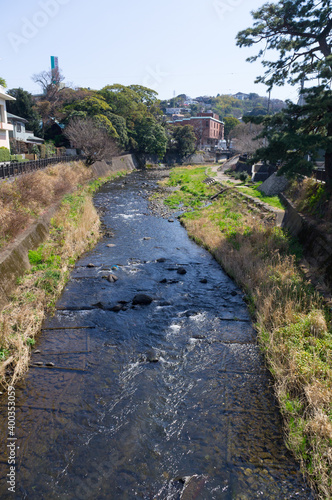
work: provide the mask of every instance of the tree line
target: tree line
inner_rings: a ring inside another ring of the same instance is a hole
[[[108,85],[99,90],[93,90],[85,88],[72,88],[61,85],[62,75],[58,73],[58,80],[54,81],[51,72],[45,71],[33,76],[33,80],[41,85],[42,94],[35,96],[21,88],[11,89],[7,92],[17,100],[7,102],[7,111],[28,120],[27,127],[36,135],[54,143],[57,147],[74,145],[78,148],[83,149],[89,163],[97,159],[105,158],[116,150],[134,153],[143,165],[149,157],[163,159],[166,153],[172,153],[180,159],[195,151],[196,140],[192,127],[180,127],[184,130],[167,126],[164,121],[157,94],[154,90],[138,85],[125,86],[118,84]]]

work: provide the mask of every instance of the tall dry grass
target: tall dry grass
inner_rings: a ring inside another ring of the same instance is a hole
[[[194,214],[188,214],[182,220],[190,235],[199,243],[209,249],[226,271],[244,289],[250,311],[255,321],[260,344],[275,380],[275,390],[285,422],[286,440],[290,448],[301,462],[303,469],[323,500],[332,498],[332,343],[330,318],[319,295],[303,277],[297,265],[296,258],[290,252],[290,240],[280,229],[271,227],[250,213],[237,195],[229,192],[222,199],[211,206]],[[232,213],[240,214],[240,223],[234,224],[235,217]]]
[[[84,184],[87,180],[91,179],[91,170],[86,167],[83,162],[73,162],[71,163],[54,165],[42,170],[30,173],[17,177],[14,181],[6,180],[0,183],[0,250],[9,243],[35,219],[57,201],[66,193],[70,192],[79,184]]]
[[[77,258],[84,252],[94,246],[100,235],[100,221],[92,201],[93,193],[105,182],[125,173],[121,172],[114,173],[109,177],[90,182],[92,172],[83,163],[75,162],[71,164],[59,164],[40,171],[17,178],[14,182],[5,182],[0,185],[0,242],[3,248],[10,241],[39,215],[54,203],[62,200],[56,213],[51,222],[49,239],[30,255],[31,269],[21,280],[8,305],[0,312],[0,386],[13,385],[27,370],[31,348],[46,313],[51,311],[67,280],[69,272]]]
[[[41,259],[45,266],[35,266],[24,277],[12,297],[10,304],[5,307],[0,314],[0,343],[1,351],[6,354],[6,359],[0,362],[0,382],[1,386],[12,385],[27,371],[30,356],[31,346],[33,346],[35,337],[40,330],[41,325],[46,313],[51,311],[54,304],[63,289],[68,277],[68,273],[76,258],[95,244],[99,236],[100,221],[93,204],[91,195],[80,193],[82,200],[80,209],[74,218],[70,216],[71,207],[69,203],[63,203],[52,222],[50,237],[40,250]],[[56,263],[54,265],[54,255]]]

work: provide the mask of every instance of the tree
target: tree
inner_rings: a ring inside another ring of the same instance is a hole
[[[33,97],[30,93],[20,88],[14,89],[9,89],[8,94],[14,97],[17,101],[7,101],[7,111],[15,115],[19,116],[28,120],[27,129],[32,130],[37,137],[41,133],[41,129],[40,125],[41,117],[38,113],[35,108],[35,102]]]
[[[263,159],[282,161],[283,171],[291,175],[312,171],[317,150],[325,148],[325,159],[326,181],[328,189],[332,190],[332,94],[330,87],[332,76],[332,21],[330,0],[284,0],[276,3],[267,3],[252,14],[255,21],[252,27],[237,33],[237,44],[241,47],[251,46],[263,41],[265,45],[256,55],[247,60],[254,61],[265,55],[266,50],[277,51],[279,56],[275,61],[263,60],[263,65],[266,69],[265,73],[255,81],[265,83],[270,90],[274,85],[282,86],[286,82],[293,84],[310,80],[317,79],[319,83],[305,91],[305,103],[301,106],[293,105],[288,101],[288,108],[276,116],[265,119],[263,132],[271,143],[260,151]]]
[[[220,96],[212,99],[212,108],[222,119],[226,116],[233,116],[239,119],[243,115],[244,111],[245,102],[231,96],[227,95],[220,95]]]
[[[47,71],[43,71],[39,73],[32,76],[32,80],[36,83],[40,85],[44,94],[46,99],[52,102],[57,99],[57,94],[60,88],[60,83],[64,81],[64,77],[59,69],[55,74],[52,70]]]
[[[240,124],[240,122],[237,118],[233,117],[225,117],[223,121],[224,121],[224,134],[226,142],[227,147],[229,148],[231,139],[231,134],[235,127]]]
[[[252,155],[259,148],[263,146],[264,142],[264,138],[256,139],[259,134],[262,130],[262,126],[251,123],[241,123],[234,128],[231,134],[232,139],[236,139],[235,142],[235,150],[241,153],[246,153]]]
[[[152,116],[143,116],[136,121],[132,136],[131,145],[133,152],[137,153],[142,164],[145,164],[148,157],[154,155],[158,156],[159,160],[163,158],[166,152],[167,144],[167,136],[164,127],[157,122]]]
[[[172,141],[173,147],[171,148],[176,154],[180,160],[181,160],[187,156],[194,153],[196,148],[196,138],[193,126],[189,125],[182,126],[176,126],[172,134]]]
[[[110,112],[107,112],[106,115],[112,124],[115,130],[116,130],[118,143],[121,149],[125,150],[127,149],[129,140],[128,133],[126,125],[126,120],[122,117]]]
[[[113,113],[121,116],[126,119],[131,119],[138,113],[142,112],[146,112],[147,109],[145,105],[142,101],[142,96],[137,94],[132,88],[123,85],[117,84],[112,85],[108,85],[98,92],[98,95],[102,96],[106,102],[110,107]]]
[[[5,79],[4,79],[0,77],[0,86],[4,87],[5,89],[7,86]]]
[[[94,95],[95,96],[90,96],[83,99],[75,102],[74,106],[73,106],[75,110],[82,111],[86,112],[87,116],[93,116],[99,114],[104,114],[112,111],[112,109],[102,96],[98,96]]]
[[[104,160],[109,160],[119,152],[115,141],[102,126],[98,125],[92,118],[80,119],[75,118],[71,121],[65,130],[65,135],[74,147],[82,150],[86,157],[86,163],[88,166],[97,161]]]
[[[158,93],[154,90],[143,86],[137,85],[129,85],[128,88],[134,91],[139,97],[141,102],[149,107],[155,104],[157,100],[157,97]]]

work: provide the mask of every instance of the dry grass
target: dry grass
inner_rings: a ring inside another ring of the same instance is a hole
[[[30,351],[46,313],[51,311],[66,282],[69,271],[77,257],[96,243],[99,235],[99,218],[92,202],[91,196],[75,194],[80,197],[80,208],[73,218],[71,211],[72,206],[69,202],[64,202],[52,222],[51,237],[38,251],[41,263],[34,266],[31,271],[27,273],[13,295],[11,303],[4,308],[0,315],[0,338],[1,352],[5,354],[5,358],[0,366],[0,383],[4,385],[8,384],[12,385],[23,376],[27,369],[30,355]]]
[[[211,251],[227,272],[243,288],[252,316],[255,320],[261,347],[264,352],[269,368],[275,379],[275,389],[284,418],[287,444],[302,464],[303,469],[323,500],[332,498],[332,342],[330,316],[324,308],[321,298],[303,277],[290,250],[291,240],[278,228],[269,227],[259,218],[253,216],[235,193],[229,192],[210,207],[184,216],[182,221],[191,236],[199,243]]]
[[[83,162],[73,162],[72,163],[55,165],[42,170],[20,176],[13,181],[6,180],[0,183],[0,249],[10,242],[31,223],[31,222],[65,194],[73,190],[78,184],[82,184],[91,178],[91,170],[86,167]]]
[[[18,220],[21,213],[27,215],[24,220],[26,224],[57,200],[63,199],[51,223],[49,239],[35,251],[28,253],[32,268],[20,281],[10,303],[0,312],[0,385],[15,384],[24,374],[28,367],[31,348],[35,342],[35,336],[39,333],[41,325],[46,313],[52,312],[55,303],[66,283],[70,270],[74,265],[76,259],[85,251],[94,246],[100,235],[100,221],[92,200],[93,193],[105,182],[125,173],[121,172],[113,174],[109,177],[86,183],[91,177],[91,171],[82,164],[77,163],[53,166],[44,171],[40,171],[17,179],[14,183],[3,183],[0,187],[0,209],[2,202],[7,209],[0,216],[7,224],[7,233],[1,228],[2,242],[8,241],[25,228],[13,222]],[[14,215],[10,216],[7,204],[11,208],[15,208]],[[79,185],[85,183],[85,187]]]

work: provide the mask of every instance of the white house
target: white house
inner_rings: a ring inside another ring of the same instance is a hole
[[[5,147],[10,149],[9,135],[9,131],[13,131],[13,125],[8,123],[6,107],[6,101],[14,101],[15,98],[5,93],[4,87],[0,86],[0,147]]]
[[[14,115],[10,113],[7,113],[7,119],[10,124],[12,124],[13,129],[9,133],[9,137],[15,139],[16,141],[20,141],[29,144],[43,144],[44,140],[38,137],[34,136],[33,131],[26,130],[26,126],[27,120],[21,117]]]
[[[248,100],[249,98],[249,94],[241,93],[243,92],[238,92],[238,93],[233,95],[233,97],[234,97],[238,99],[243,101],[244,100]]]

